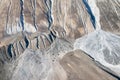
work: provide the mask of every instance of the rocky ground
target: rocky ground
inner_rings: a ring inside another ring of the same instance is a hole
[[[0,80],[119,80],[120,74],[120,34],[120,0],[8,0],[0,0]]]

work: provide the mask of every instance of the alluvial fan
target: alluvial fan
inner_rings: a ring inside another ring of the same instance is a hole
[[[103,65],[109,68],[113,71],[118,75],[120,76],[120,44],[119,46],[120,42],[120,36],[115,35],[111,33],[100,30],[98,31],[96,31],[85,36],[76,40],[74,44],[74,48],[76,49],[80,49],[84,51],[89,55],[95,59],[95,60],[99,62]]]
[[[101,3],[105,1],[96,1],[90,0],[86,1],[88,0],[83,0],[83,1],[86,6],[87,10],[89,13],[91,17],[91,22],[93,23],[95,30],[94,32],[90,33],[87,35],[76,40],[74,44],[74,49],[82,49],[84,51],[93,58],[100,63],[110,69],[116,73],[116,75],[120,76],[120,49],[119,51],[120,47],[119,45],[120,43],[120,36],[119,36],[115,34],[113,34],[107,31],[103,31],[104,30],[104,26],[103,24],[101,28],[100,21],[101,17],[100,16],[100,12],[103,12],[98,10],[100,9],[97,6],[98,5],[101,9],[100,5],[95,3]],[[119,4],[119,1],[115,0],[116,4],[112,6],[116,9],[116,7],[114,7],[119,5],[116,5],[118,3]],[[115,3],[110,0],[107,0],[111,3],[109,4],[113,4]],[[118,19],[120,17],[117,15]],[[116,14],[118,14],[116,11],[115,9]],[[102,29],[103,26],[103,30]]]

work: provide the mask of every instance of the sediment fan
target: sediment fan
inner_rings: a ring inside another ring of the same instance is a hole
[[[99,31],[96,31],[85,36],[76,40],[74,44],[74,48],[77,49],[81,49],[86,52],[86,53],[92,57],[97,61],[101,63],[103,65],[109,68],[120,76],[120,44],[119,46],[120,42],[120,36],[118,36],[114,34],[107,32],[106,32],[102,30],[97,30]]]

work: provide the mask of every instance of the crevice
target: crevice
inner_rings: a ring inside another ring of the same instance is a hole
[[[33,22],[35,28],[37,31],[36,19],[36,0],[29,0],[31,1],[31,5],[33,10],[32,12]]]
[[[13,44],[15,45],[13,45],[15,49],[16,56],[18,56],[16,55],[20,53],[19,52],[17,43],[17,42]]]
[[[15,59],[17,55],[17,53],[15,51],[16,48],[12,45],[12,47],[13,59]]]
[[[48,26],[49,31],[51,28],[51,26],[53,22],[51,11],[52,11],[52,1],[50,0],[45,0],[45,3],[48,10],[46,14],[49,25]]]
[[[45,35],[45,37],[48,41],[50,45],[52,43],[49,37],[49,33],[48,35]]]
[[[50,33],[51,34],[48,34],[51,41],[52,43],[56,37],[52,32],[51,30]]]
[[[96,23],[95,16],[93,14],[93,12],[92,12],[87,0],[82,0],[86,8],[86,9],[90,16],[90,19],[93,25],[94,29],[96,29]]]
[[[12,54],[12,44],[9,44],[7,50],[9,56],[11,59],[13,55]]]
[[[37,36],[36,41],[36,46],[39,50],[39,41]]]
[[[55,38],[56,38],[56,35],[52,32],[56,32],[54,30],[49,32],[51,33],[50,34]]]
[[[19,43],[22,49],[25,50],[25,49],[20,41],[19,42]]]
[[[24,9],[23,11],[24,7],[24,1],[22,0],[20,0],[20,8],[21,6],[20,15],[20,21],[22,28],[23,32],[24,30]]]
[[[43,44],[44,48],[46,48],[46,46],[45,42],[43,38],[44,38],[44,34],[42,38],[42,36],[43,35],[40,36]]]
[[[26,45],[26,49],[29,45],[29,42],[26,36],[25,36],[24,40]]]

